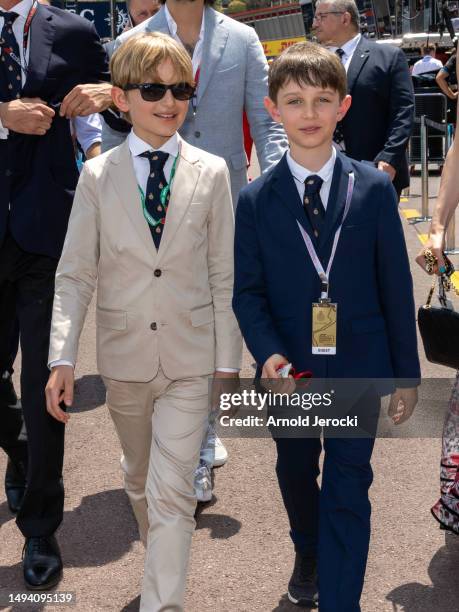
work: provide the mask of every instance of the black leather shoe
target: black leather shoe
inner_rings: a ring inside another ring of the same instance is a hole
[[[293,603],[300,606],[316,607],[318,603],[317,568],[317,563],[315,557],[304,557],[296,552],[295,565],[288,587],[288,599]]]
[[[26,539],[23,552],[23,573],[26,586],[29,590],[48,590],[57,584],[60,580],[62,576],[62,562],[58,545],[54,535],[47,537],[31,537]]]
[[[26,485],[26,466],[24,461],[13,461],[9,457],[5,477],[5,491],[8,504],[10,510],[14,515],[18,512],[24,496]]]
[[[0,374],[0,405],[7,406],[16,406],[18,399],[14,387],[11,374],[7,370],[7,372]]]

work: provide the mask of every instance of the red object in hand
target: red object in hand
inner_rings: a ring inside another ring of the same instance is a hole
[[[292,367],[291,372],[290,370],[290,375],[292,375],[294,379],[298,380],[299,379],[309,379],[313,377],[313,372],[309,371],[296,372],[295,368]]]

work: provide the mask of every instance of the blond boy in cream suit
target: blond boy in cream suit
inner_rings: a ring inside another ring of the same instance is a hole
[[[74,365],[77,359],[78,343],[88,306],[97,284],[97,362],[107,388],[107,403],[123,449],[122,466],[127,490],[147,549],[140,609],[145,612],[183,611],[184,590],[196,501],[193,488],[193,476],[208,419],[210,378],[236,377],[241,361],[242,341],[231,306],[233,279],[233,217],[229,179],[225,161],[185,143],[176,133],[185,117],[193,85],[191,62],[185,50],[168,36],[160,34],[142,34],[129,40],[112,58],[113,100],[122,111],[128,113],[134,127],[128,139],[120,146],[86,163],[79,182],[62,257],[57,272],[49,360],[52,371],[46,392],[48,411],[57,419],[67,423],[69,417],[58,403],[72,404]],[[154,166],[158,158],[166,160],[161,171]]]

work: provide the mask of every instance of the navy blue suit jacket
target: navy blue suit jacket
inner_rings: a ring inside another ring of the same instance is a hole
[[[357,160],[376,161],[384,161],[391,164],[397,172],[394,182],[396,189],[400,190],[409,185],[409,174],[406,150],[414,119],[414,96],[412,83],[405,55],[400,49],[387,45],[377,44],[362,37],[354,53],[347,72],[348,90],[352,97],[352,105],[342,122],[343,131],[347,155]]]
[[[344,222],[330,277],[330,299],[338,304],[337,354],[333,356],[312,355],[312,303],[318,301],[321,286],[298,226],[298,222],[311,234],[311,228],[285,157],[271,170],[242,190],[236,212],[234,310],[247,345],[260,367],[274,353],[282,354],[299,370],[312,370],[314,377],[412,379],[420,378],[411,276],[402,227],[397,208],[396,194],[387,175],[371,167],[338,154],[336,160],[323,231],[317,251],[326,269],[335,232],[343,216],[349,173],[354,172],[355,186],[349,212]]]
[[[78,176],[70,130],[69,120],[58,117],[58,108],[51,127],[44,136],[25,135],[11,132],[6,142],[0,142],[0,244],[8,226],[15,240],[27,252],[59,258],[64,240]],[[39,4],[31,25],[29,42],[30,50],[27,78],[21,96],[29,98],[39,97],[48,103],[58,104],[72,88],[78,84],[109,80],[106,55],[93,25],[87,20],[69,12]]]

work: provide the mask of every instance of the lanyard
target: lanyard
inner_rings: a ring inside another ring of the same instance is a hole
[[[26,54],[28,46],[29,35],[31,23],[35,14],[37,10],[38,4],[38,0],[34,0],[30,10],[27,16],[23,31],[23,59],[24,65],[21,61],[21,58],[16,56],[12,49],[8,47],[3,47],[4,52],[8,54],[19,66],[26,75],[28,71],[28,64],[26,60]]]
[[[179,153],[174,160],[170,175],[169,183],[163,187],[160,193],[160,202],[163,207],[165,212],[167,212],[167,208],[166,204],[167,196],[171,189],[175,174],[177,161],[179,156]],[[138,189],[140,194],[143,213],[144,216],[150,226],[155,227],[161,223],[161,220],[156,220],[151,216],[146,207],[146,201],[145,194],[141,187],[138,184]]]
[[[200,74],[201,66],[199,66],[197,70],[194,78],[195,82],[195,93],[191,100],[192,104],[193,112],[193,116],[195,116],[197,111],[197,100],[196,95],[197,97],[197,91],[199,83]]]
[[[320,299],[321,302],[329,301],[328,295],[329,289],[329,278],[339,239],[344,221],[348,214],[353,193],[355,177],[352,171],[349,175],[345,207],[342,220],[340,225],[335,234],[331,253],[326,272],[325,272],[309,235],[304,229],[298,221],[297,222],[304,241],[306,245],[307,249],[317,273],[321,279],[322,283],[322,287]]]

